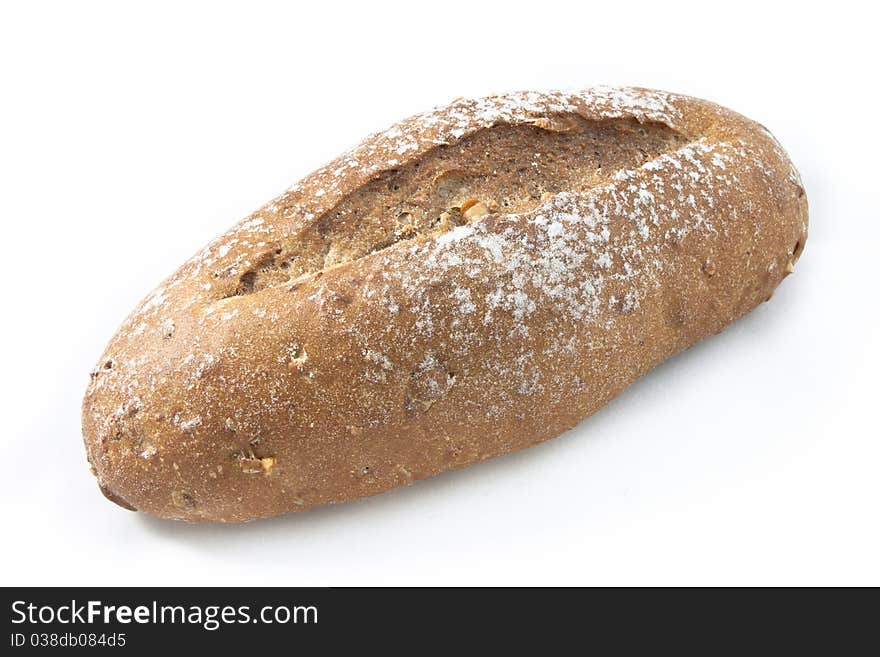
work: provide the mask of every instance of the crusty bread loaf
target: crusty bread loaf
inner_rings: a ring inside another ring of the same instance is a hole
[[[463,101],[408,119],[366,141],[308,177],[208,245],[149,295],[121,326],[95,369],[84,401],[83,428],[89,461],[106,496],[123,506],[173,519],[240,521],[371,495],[546,440],[574,426],[660,362],[720,329],[768,298],[801,254],[807,234],[807,203],[798,175],[774,138],[760,125],[712,103],[668,93],[632,88],[596,88],[577,93],[520,93]]]

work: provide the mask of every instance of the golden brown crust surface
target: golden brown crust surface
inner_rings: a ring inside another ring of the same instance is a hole
[[[118,330],[95,369],[84,400],[83,428],[88,456],[106,496],[122,505],[168,518],[242,521],[370,495],[548,439],[572,427],[660,362],[722,328],[769,297],[803,249],[807,230],[806,198],[797,173],[776,141],[760,125],[706,101],[644,89],[596,88],[577,93],[524,93],[461,101],[406,120],[375,136],[308,177],[207,246],[147,297]]]

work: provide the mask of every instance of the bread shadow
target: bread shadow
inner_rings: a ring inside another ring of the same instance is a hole
[[[719,334],[703,341],[663,362],[631,385],[609,403],[562,435],[534,446],[460,469],[448,471],[405,487],[370,497],[243,523],[193,523],[161,519],[139,513],[136,518],[148,532],[162,538],[188,544],[198,549],[220,552],[253,548],[255,539],[265,546],[290,546],[290,540],[307,533],[314,536],[364,517],[392,513],[404,515],[424,504],[428,496],[444,496],[451,487],[475,487],[474,482],[494,474],[498,476],[517,476],[540,460],[579,457],[571,451],[582,448],[586,439],[593,448],[603,440],[612,440],[625,416],[638,411],[635,406],[646,392],[692,370],[699,370],[716,350],[728,348],[739,340],[748,340],[760,345],[761,333],[777,329],[791,321],[802,285],[783,285],[774,296],[773,304],[762,304],[750,313],[728,326]],[[282,536],[288,543],[275,543]]]

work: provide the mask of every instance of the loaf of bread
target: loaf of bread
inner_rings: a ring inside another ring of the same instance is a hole
[[[713,103],[678,95],[636,88],[595,88],[576,93],[519,93],[464,100],[402,121],[316,171],[205,247],[147,297],[123,323],[93,371],[82,409],[87,456],[105,496],[123,506],[164,517],[191,520],[242,521],[368,496],[552,438],[574,426],[660,362],[720,329],[769,298],[803,250],[807,232],[807,204],[800,178],[777,141],[761,126]]]

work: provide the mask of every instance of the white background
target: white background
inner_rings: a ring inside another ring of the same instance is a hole
[[[0,239],[2,246],[2,440],[0,584],[248,584],[263,585],[423,584],[880,584],[880,447],[878,443],[878,155],[875,22],[860,9],[870,3],[830,3],[822,13],[811,3],[529,2],[480,3],[445,0],[440,3],[204,3],[4,3],[0,13]],[[656,369],[576,430],[535,448],[368,500],[237,526],[186,525],[127,512],[103,500],[87,468],[80,436],[80,402],[92,367],[119,322],[151,288],[211,238],[361,138],[407,115],[461,96],[521,89],[575,88],[599,83],[643,85],[705,97],[738,110],[772,129],[803,174],[810,204],[810,237],[800,263],[771,301],[721,334]]]

